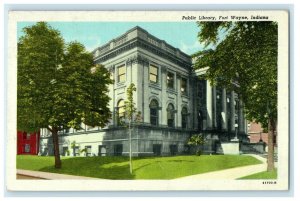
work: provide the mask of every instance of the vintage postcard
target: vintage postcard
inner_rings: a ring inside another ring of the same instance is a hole
[[[7,105],[7,138],[6,184],[9,191],[121,191],[252,190],[289,190],[289,184],[289,36],[289,11],[254,11],[73,11],[10,11],[8,28]]]

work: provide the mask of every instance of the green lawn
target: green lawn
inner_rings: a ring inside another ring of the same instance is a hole
[[[241,179],[277,179],[277,169],[274,169],[276,170],[270,172],[266,171],[257,173],[255,174],[250,175],[240,178]]]
[[[257,164],[261,163],[260,161],[250,156],[216,155],[188,156],[160,157],[134,158],[133,161],[133,175],[130,175],[129,168],[128,157],[62,157],[62,169],[54,169],[54,157],[17,155],[17,168],[22,169],[33,170],[66,174],[101,178],[112,179],[172,179],[185,176],[203,173],[213,171],[242,166]]]

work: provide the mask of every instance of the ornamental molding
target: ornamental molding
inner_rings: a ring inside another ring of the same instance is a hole
[[[149,65],[149,60],[147,58],[140,55],[134,55],[136,56],[129,57],[126,61],[126,65],[129,65],[137,63],[138,64],[142,64]]]
[[[175,64],[185,69],[191,70],[192,68],[192,63],[190,62],[185,61],[182,59],[177,56],[179,55],[173,54],[148,42],[144,40],[139,38],[135,38],[135,39],[130,40],[119,46],[115,48],[100,55],[97,55],[94,59],[95,63],[102,63],[119,55],[123,53],[132,49],[136,48],[136,47],[144,49],[158,56],[170,61]],[[126,61],[129,63],[139,62],[142,63],[149,63],[149,60],[138,55],[135,59],[130,59]]]

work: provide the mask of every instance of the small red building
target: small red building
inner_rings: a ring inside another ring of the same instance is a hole
[[[39,153],[39,146],[40,134],[39,132],[33,133],[28,133],[20,131],[17,131],[17,154],[19,155],[23,154],[36,155]]]
[[[253,122],[250,122],[248,126],[248,134],[250,137],[250,143],[256,143],[262,141],[268,144],[268,133],[266,130],[264,133],[264,130],[261,125],[261,124]],[[274,145],[277,146],[277,142],[277,140],[276,142],[277,137],[275,132],[274,141]]]

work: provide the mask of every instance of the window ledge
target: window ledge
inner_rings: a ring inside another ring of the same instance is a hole
[[[189,95],[185,93],[181,93],[181,96],[189,99]]]
[[[161,87],[159,83],[151,83],[150,81],[149,86],[154,88],[162,90],[161,89]]]
[[[168,93],[177,94],[176,90],[175,89],[167,88],[167,91]]]

